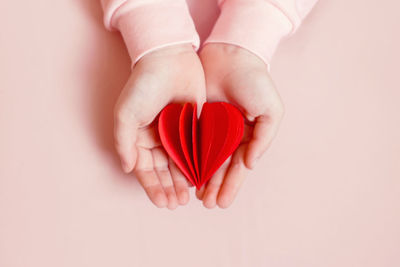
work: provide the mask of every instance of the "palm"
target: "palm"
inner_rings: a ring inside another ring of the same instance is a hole
[[[178,205],[188,203],[188,184],[184,177],[169,158],[160,143],[157,130],[154,121],[161,110],[170,102],[196,102],[201,104],[205,99],[204,77],[200,62],[194,51],[191,49],[180,51],[178,55],[174,51],[162,52],[162,55],[155,53],[144,58],[136,65],[121,95],[116,107],[116,117],[115,132],[116,146],[124,165],[131,163],[128,167],[124,167],[128,172],[132,169],[149,197],[155,205],[162,207],[167,206],[172,209]]]
[[[217,203],[221,207],[228,207],[232,202],[249,170],[254,167],[254,162],[266,149],[276,133],[282,113],[282,104],[264,63],[254,55],[241,48],[228,45],[216,44],[209,44],[203,50],[200,57],[202,61],[207,83],[207,101],[225,101],[236,105],[246,117],[245,134],[241,144],[231,158],[218,171],[204,188],[197,192],[197,196],[202,199],[206,207],[214,207]]]

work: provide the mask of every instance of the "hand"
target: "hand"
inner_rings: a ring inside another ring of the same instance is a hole
[[[283,105],[268,72],[267,67],[263,61],[255,55],[245,49],[232,45],[214,43],[205,45],[200,54],[200,58],[202,62],[206,80],[207,101],[225,101],[236,105],[242,112],[246,118],[245,135],[242,142],[234,153],[214,175],[210,181],[200,190],[196,192],[197,197],[202,200],[205,207],[212,208],[217,205],[222,208],[228,207],[233,201],[246,175],[266,150],[276,134],[283,115]]]
[[[131,75],[120,96],[115,108],[115,122],[114,129],[115,145],[121,160],[123,170],[127,173],[133,171],[152,202],[158,207],[176,208],[178,204],[185,205],[189,199],[188,184],[187,180],[168,156],[161,145],[154,120],[161,110],[170,102],[192,102],[201,105],[205,100],[205,84],[203,70],[198,56],[190,44],[185,44],[165,48],[151,52],[138,61],[132,71]]]

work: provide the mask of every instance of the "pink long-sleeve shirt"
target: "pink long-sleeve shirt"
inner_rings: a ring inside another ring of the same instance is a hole
[[[302,20],[309,12],[318,0],[218,0],[221,12],[209,37],[205,40],[204,44],[211,43],[224,43],[236,45],[244,48],[258,56],[268,65],[277,46],[282,38],[294,32],[299,26]],[[123,37],[132,60],[133,64],[146,54],[160,48],[176,44],[191,43],[196,50],[200,47],[200,41],[185,0],[101,0],[104,13],[104,22],[107,28],[119,30]]]

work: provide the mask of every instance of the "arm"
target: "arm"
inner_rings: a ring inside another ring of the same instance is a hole
[[[221,10],[221,14],[216,23],[211,34],[208,38],[205,43],[223,43],[232,44],[246,49],[259,57],[268,65],[275,50],[282,38],[296,31],[304,18],[311,10],[317,0],[219,0],[219,5]]]
[[[132,60],[132,72],[117,101],[114,111],[114,132],[115,146],[121,160],[123,170],[127,173],[133,172],[152,202],[158,207],[166,207],[173,209],[188,202],[189,198],[188,184],[182,174],[169,158],[160,144],[156,125],[154,121],[160,111],[170,102],[196,102],[200,104],[205,100],[205,89],[204,76],[200,61],[195,51],[199,45],[199,39],[187,7],[185,0],[103,0],[102,3],[105,14],[104,19],[106,27],[111,30],[120,30]]]
[[[192,44],[196,51],[199,46],[199,38],[185,1],[186,0],[100,0],[104,11],[104,23],[107,29],[112,30],[120,30],[131,58],[133,65],[145,55],[155,50],[169,46],[180,44]]]
[[[225,101],[233,103],[240,109],[247,119],[245,136],[241,144],[231,158],[213,177],[206,186],[196,193],[197,197],[202,200],[204,205],[210,209],[217,205],[224,208],[231,204],[246,176],[270,145],[277,132],[284,113],[283,104],[268,71],[270,60],[277,46],[282,38],[296,31],[302,20],[315,4],[316,0],[226,0],[219,1],[221,13],[215,25],[200,54],[206,79],[207,97],[208,101]]]

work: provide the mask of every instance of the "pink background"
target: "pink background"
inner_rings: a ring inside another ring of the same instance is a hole
[[[154,208],[133,176],[122,174],[112,143],[112,111],[114,103],[129,73],[128,55],[119,34],[107,32],[101,22],[102,11],[97,0],[38,0],[34,1],[2,1],[0,5],[0,211],[0,267],[83,267],[136,266],[301,267],[400,266],[400,83],[399,79],[400,39],[399,1],[347,0],[321,1],[294,37],[283,42],[272,62],[272,74],[285,102],[287,111],[280,133],[272,147],[246,182],[233,206],[226,210],[206,210],[192,193],[190,204],[173,212]],[[192,10],[203,37],[208,31],[207,27],[217,14],[213,0],[208,5],[202,0]]]

